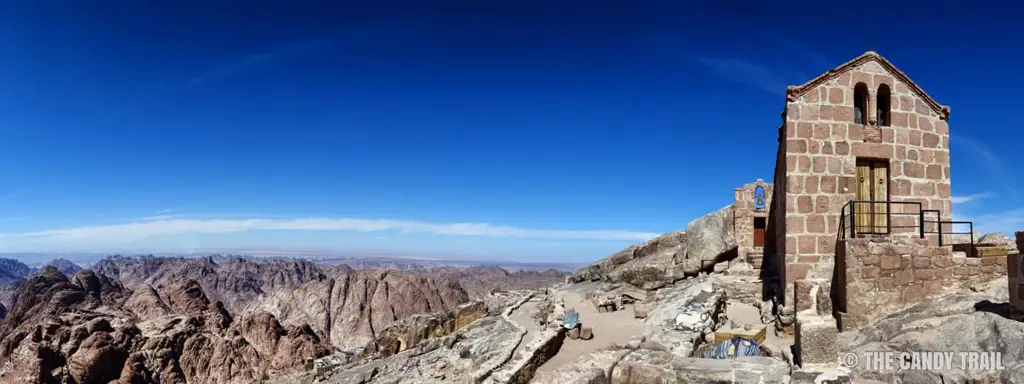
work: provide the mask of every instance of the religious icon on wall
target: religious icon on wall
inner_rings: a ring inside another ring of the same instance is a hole
[[[757,186],[754,191],[754,195],[755,209],[758,210],[764,210],[766,201],[765,192],[764,188],[761,186]]]

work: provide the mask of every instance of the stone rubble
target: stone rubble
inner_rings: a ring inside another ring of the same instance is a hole
[[[629,285],[615,282],[570,284],[551,291],[527,293],[499,300],[505,307],[472,320],[463,328],[437,338],[424,338],[393,356],[373,359],[335,359],[326,365],[327,357],[316,361],[316,375],[302,377],[332,383],[565,383],[569,384],[690,383],[832,383],[913,382],[934,383],[970,380],[1019,383],[1024,371],[1024,352],[1011,348],[1024,344],[1024,323],[1004,318],[1004,303],[1008,298],[1006,278],[976,284],[975,292],[968,294],[951,292],[903,310],[854,331],[841,332],[833,313],[830,281],[823,279],[802,280],[793,286],[796,304],[785,308],[763,298],[757,277],[722,273],[700,274],[648,291],[623,293]],[[959,371],[925,375],[917,371],[882,375],[840,367],[840,353],[882,350],[906,351],[933,350],[994,350],[1003,352],[1008,371],[980,374]],[[562,326],[574,308],[553,292],[576,288],[587,305],[614,304],[616,313],[594,311],[593,316],[612,316],[633,305],[628,320],[640,323],[642,331],[627,341],[611,344],[539,372],[544,363],[560,353],[564,343],[597,343],[606,328],[594,329],[581,314],[572,330]],[[735,335],[759,341],[761,356],[716,359],[700,357],[713,346]],[[532,314],[510,316],[530,299]],[[948,338],[949,333],[979,335],[973,338]],[[528,324],[516,323],[516,319],[529,319]]]

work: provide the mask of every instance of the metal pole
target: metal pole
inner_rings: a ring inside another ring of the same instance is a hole
[[[973,257],[977,257],[976,251],[976,247],[974,245],[974,237],[973,226],[973,222],[969,222],[970,238],[971,242],[970,247],[972,252],[971,256]]]
[[[886,211],[884,214],[887,216],[886,221],[887,226],[886,231],[887,236],[892,234],[891,216],[892,218],[891,211],[891,201],[887,200],[886,203]]]
[[[852,239],[856,238],[856,202],[853,202],[850,206],[850,221],[851,225],[850,232],[850,238]]]
[[[943,238],[942,227],[943,221],[942,223],[941,217],[939,217],[937,223],[937,229],[939,240],[939,246],[943,246]]]
[[[924,212],[919,205],[919,230],[920,238],[925,238],[925,231]]]

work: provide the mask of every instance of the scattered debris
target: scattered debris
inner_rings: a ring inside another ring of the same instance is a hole
[[[699,303],[695,303],[694,305],[684,308],[675,319],[675,329],[685,331],[701,331],[712,326],[714,323],[709,312],[705,310],[703,304]]]

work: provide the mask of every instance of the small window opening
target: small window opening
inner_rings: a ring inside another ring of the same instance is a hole
[[[885,83],[879,86],[877,97],[877,120],[879,126],[890,126],[890,117],[891,95],[890,88]]]
[[[855,123],[863,125],[866,124],[867,118],[867,113],[868,89],[865,83],[859,83],[855,85],[854,96],[854,117]]]

